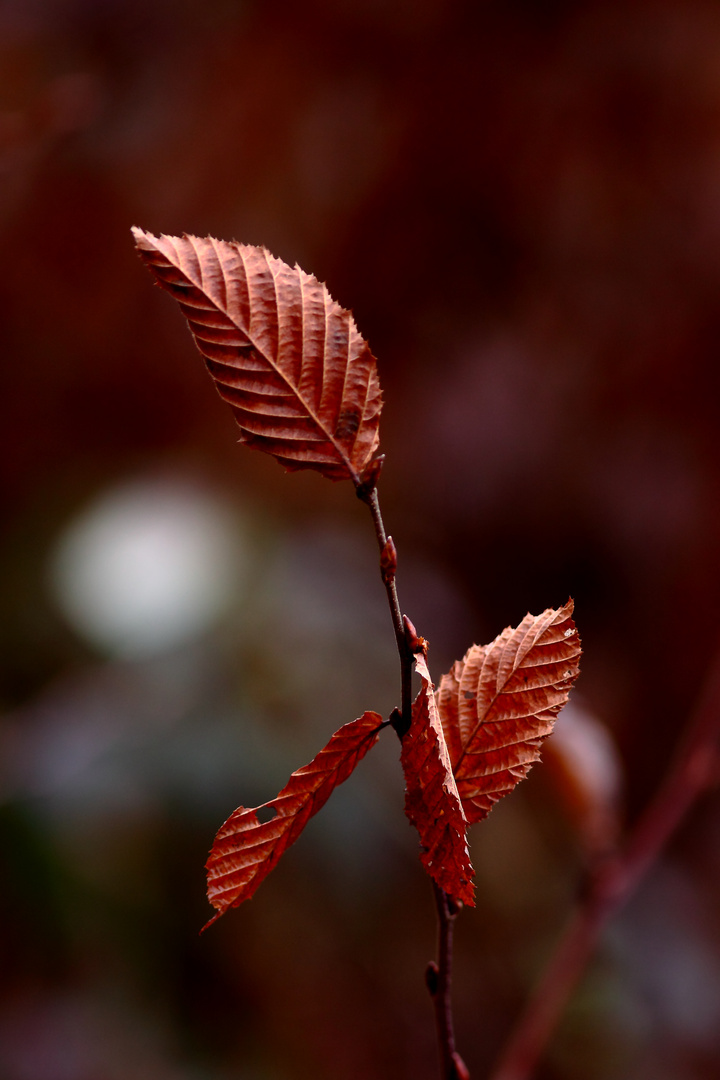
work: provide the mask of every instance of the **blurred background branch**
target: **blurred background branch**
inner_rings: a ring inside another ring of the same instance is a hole
[[[564,1008],[594,949],[606,922],[629,899],[697,798],[718,778],[718,737],[720,733],[720,655],[715,660],[696,711],[690,719],[681,747],[659,790],[637,823],[621,850],[607,856],[591,869],[586,897],[570,921],[525,1010],[501,1055],[493,1080],[525,1080],[532,1075]]]

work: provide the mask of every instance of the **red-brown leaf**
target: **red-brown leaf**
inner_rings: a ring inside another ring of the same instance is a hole
[[[139,254],[159,282],[178,301],[222,398],[231,405],[241,432],[241,442],[270,453],[289,470],[311,468],[334,480],[352,478],[356,484],[377,448],[379,419],[382,401],[375,359],[357,329],[352,315],[333,300],[322,283],[296,266],[292,268],[262,248],[192,236],[154,236],[134,227],[133,232]]]
[[[377,740],[383,721],[378,713],[367,711],[359,718],[345,725],[332,736],[329,742],[310,763],[292,774],[288,782],[275,799],[255,808],[238,807],[218,831],[207,864],[208,899],[218,912],[205,926],[210,925],[230,908],[237,906],[252,896],[262,881],[275,866],[284,852],[298,837],[308,821],[325,803],[334,789],[347,778]],[[257,811],[264,809],[276,811],[271,820],[260,822]]]
[[[452,898],[474,907],[474,872],[469,855],[466,836],[467,824],[456,785],[426,661],[422,653],[415,656],[416,669],[422,678],[423,685],[413,705],[412,722],[402,741],[401,761],[406,781],[406,815],[419,832],[422,849],[421,861],[430,876]]]
[[[506,628],[489,646],[473,646],[442,679],[437,695],[439,712],[462,805],[469,824],[484,819],[496,801],[513,789],[539,757],[542,740],[549,734],[579,672],[581,645],[572,617],[573,605],[571,599],[563,608],[548,609],[538,616],[527,615],[517,628]]]

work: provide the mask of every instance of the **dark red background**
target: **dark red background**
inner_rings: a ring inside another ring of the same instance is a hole
[[[6,521],[0,588],[3,740],[22,740],[38,713],[78,699],[88,712],[126,692],[148,705],[142,672],[98,655],[67,628],[46,587],[46,564],[61,529],[93,498],[125,478],[167,470],[199,476],[260,523],[266,546],[289,544],[307,581],[307,605],[334,565],[333,600],[348,617],[303,651],[302,626],[218,632],[190,711],[136,758],[137,736],[116,736],[147,797],[100,828],[88,795],[65,832],[53,829],[63,806],[10,785],[0,813],[3,852],[0,1018],[0,1072],[10,1080],[91,1080],[147,1077],[271,1080],[433,1077],[433,1037],[421,972],[434,947],[431,896],[401,814],[401,783],[390,738],[354,802],[333,801],[252,902],[197,940],[206,913],[201,867],[215,828],[238,802],[264,801],[355,711],[395,704],[391,625],[355,614],[353,598],[378,589],[370,529],[350,490],[309,475],[287,477],[276,464],[240,447],[171,300],[158,292],[134,255],[129,228],[209,234],[260,244],[325,280],[373,346],[385,391],[383,507],[400,553],[400,599],[430,643],[434,677],[469,645],[573,594],[585,649],[579,701],[614,733],[625,765],[624,815],[632,823],[659,782],[717,647],[720,291],[720,8],[698,0],[621,3],[310,0],[306,2],[15,0],[0,11],[0,304],[2,335],[0,480]],[[718,923],[720,806],[705,795],[628,909],[614,922],[537,1075],[548,1080],[699,1080],[719,1073],[720,944]],[[551,781],[540,771],[477,831],[478,911],[464,913],[458,931],[457,1036],[474,1078],[485,1076],[570,909],[583,857]],[[196,762],[219,714],[230,717],[238,785]],[[266,743],[256,773],[242,718],[248,711]]]

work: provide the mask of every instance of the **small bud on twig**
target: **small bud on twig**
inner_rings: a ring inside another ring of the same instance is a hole
[[[403,622],[405,630],[405,635],[408,647],[411,653],[422,653],[427,656],[428,642],[424,638],[418,635],[413,623],[406,615],[403,615]]]
[[[463,902],[448,895],[447,900],[448,916],[452,919],[456,918],[463,909]]]
[[[397,551],[392,537],[389,535],[380,556],[380,565],[383,581],[387,584],[395,578],[397,567]]]
[[[360,482],[356,488],[356,495],[362,501],[367,501],[371,494],[376,489],[385,458],[385,454],[381,454],[370,461],[360,477]]]
[[[425,973],[425,980],[428,991],[432,997],[436,996],[438,989],[439,968],[436,962],[432,961],[428,963]]]

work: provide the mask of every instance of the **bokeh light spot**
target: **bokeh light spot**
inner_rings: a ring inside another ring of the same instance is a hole
[[[142,657],[170,650],[201,636],[221,617],[238,591],[247,553],[235,515],[218,497],[192,484],[177,480],[159,479],[129,482],[101,496],[72,522],[59,539],[51,559],[51,586],[61,609],[72,626],[95,647],[116,656]]]

